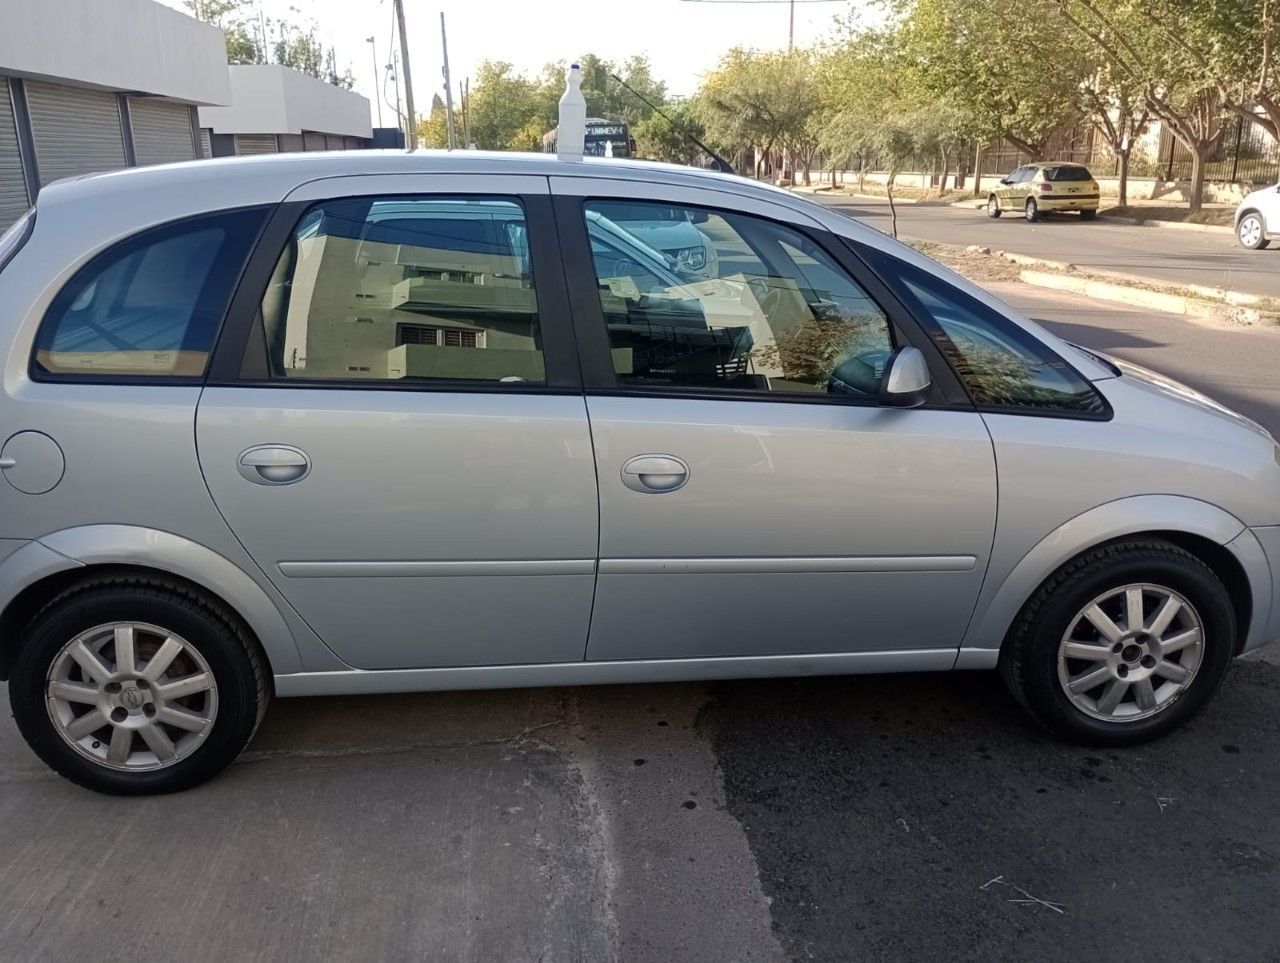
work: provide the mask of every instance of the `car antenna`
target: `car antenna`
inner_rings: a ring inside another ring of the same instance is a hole
[[[732,165],[717,153],[678,124],[667,114],[620,78],[617,74],[609,74],[611,78],[645,105],[665,119],[685,138],[707,154],[712,160],[714,169],[720,172],[731,174],[737,174]]]

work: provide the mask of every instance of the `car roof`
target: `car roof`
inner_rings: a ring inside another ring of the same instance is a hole
[[[327,152],[303,152],[215,158],[110,171],[54,182],[41,191],[39,206],[68,203],[110,203],[115,198],[145,198],[152,203],[169,200],[176,216],[184,212],[263,203],[276,203],[296,187],[314,180],[355,175],[456,173],[588,177],[638,181],[716,189],[795,205],[796,197],[788,191],[733,175],[672,164],[617,158],[585,158],[580,161],[561,160],[555,154],[437,150],[356,150]]]

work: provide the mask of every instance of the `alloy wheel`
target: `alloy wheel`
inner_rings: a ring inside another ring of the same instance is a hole
[[[1092,718],[1110,722],[1131,722],[1149,718],[1168,708],[1192,684],[1203,658],[1205,644],[1203,622],[1188,600],[1167,587],[1146,583],[1136,583],[1109,590],[1088,603],[1072,620],[1058,647],[1058,679],[1071,704]]]
[[[114,622],[90,628],[69,641],[52,661],[45,685],[48,713],[59,736],[79,754],[110,769],[134,772],[166,768],[187,757],[199,748],[212,730],[217,712],[217,685],[209,665],[192,644],[163,628],[142,622]]]
[[[1243,246],[1253,248],[1258,247],[1262,234],[1262,226],[1261,219],[1256,215],[1251,214],[1242,219],[1238,228],[1238,238]]]

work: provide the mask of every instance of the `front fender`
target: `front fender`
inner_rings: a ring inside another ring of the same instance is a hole
[[[72,568],[90,565],[133,565],[154,569],[179,576],[214,593],[242,617],[261,644],[273,673],[291,673],[303,671],[302,661],[295,638],[276,604],[251,577],[229,560],[202,545],[170,533],[126,525],[89,525],[56,532],[26,544],[0,562],[0,610],[23,590],[48,575]]]
[[[1000,646],[1020,609],[1047,577],[1074,557],[1096,545],[1122,537],[1156,531],[1178,532],[1203,537],[1229,549],[1244,569],[1252,596],[1252,623],[1245,631],[1250,645],[1259,626],[1265,625],[1272,603],[1272,577],[1265,555],[1242,521],[1215,505],[1193,498],[1169,495],[1142,495],[1109,502],[1077,515],[1043,538],[1006,573],[989,572],[959,653],[956,668],[989,668],[995,664]]]

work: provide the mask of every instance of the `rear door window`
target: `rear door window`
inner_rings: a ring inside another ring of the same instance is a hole
[[[515,199],[492,197],[405,197],[344,198],[318,204],[302,218],[278,263],[261,306],[270,376],[284,380],[471,382],[536,386],[546,382],[538,308],[523,209]]]
[[[248,209],[189,219],[152,230],[115,245],[82,268],[54,299],[37,336],[31,374],[39,380],[57,379],[170,378],[200,380],[242,268],[265,215],[265,209]]]

